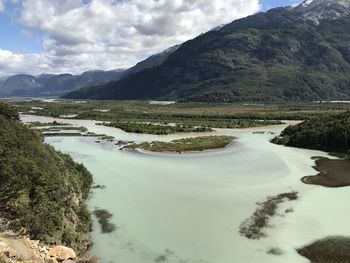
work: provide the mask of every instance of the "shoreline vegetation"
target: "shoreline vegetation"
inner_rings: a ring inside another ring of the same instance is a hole
[[[89,195],[93,179],[88,170],[81,164],[75,163],[70,156],[57,151],[53,147],[43,143],[43,137],[40,132],[29,128],[20,122],[18,112],[13,108],[0,102],[0,177],[1,181],[0,190],[0,199],[1,217],[5,219],[6,226],[13,231],[50,245],[62,245],[73,248],[80,255],[86,252],[90,245],[91,217],[85,202]]]
[[[310,149],[338,153],[347,153],[350,149],[350,110],[341,114],[320,116],[303,122],[297,125],[287,127],[281,134],[273,139],[272,142],[278,144],[294,147]]]
[[[138,144],[132,144],[124,146],[123,149],[135,149],[133,150],[141,149],[146,151],[155,152],[183,153],[190,152],[199,152],[209,150],[213,150],[225,148],[229,145],[234,141],[235,137],[229,136],[203,136],[201,137],[197,137],[181,139],[174,140],[170,142],[162,142],[158,141],[150,142],[145,142]]]
[[[350,111],[346,112],[331,116],[321,116],[304,122],[297,125],[287,127],[286,129],[282,131],[281,135],[274,138],[271,142],[282,145],[330,152],[342,157],[341,159],[332,159],[315,157],[315,165],[314,169],[320,173],[315,176],[306,176],[301,179],[303,183],[318,185],[326,187],[339,187],[350,186],[350,161],[348,156],[350,149]]]
[[[300,180],[306,184],[317,185],[332,188],[346,187],[350,185],[350,111],[349,111],[331,116],[319,116],[294,126],[289,126],[282,132],[280,136],[274,138],[271,142],[278,144],[295,147],[326,151],[340,158],[341,159],[332,159],[321,157],[314,157],[315,163],[314,169],[320,173],[314,176],[305,176]],[[350,263],[350,238],[342,236],[330,236],[320,240],[317,240],[312,243],[296,250],[298,253],[308,259],[313,263]]]

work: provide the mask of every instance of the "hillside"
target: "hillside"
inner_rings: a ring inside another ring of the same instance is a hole
[[[282,132],[280,137],[276,137],[273,142],[290,146],[334,152],[345,153],[350,150],[350,112],[346,112],[338,115],[327,115],[313,118],[295,126],[291,126],[287,128]]]
[[[53,74],[44,74],[37,76],[27,75],[21,74],[12,76],[4,80],[0,81],[0,97],[13,96],[60,96],[68,92],[81,88],[85,86],[102,84],[120,78],[122,74],[122,70],[114,70],[110,71],[89,71],[85,72],[80,75],[64,74],[55,75]]]
[[[157,54],[153,55],[146,59],[138,63],[132,67],[126,70],[122,73],[122,77],[125,77],[143,70],[152,68],[158,66],[162,65],[166,59],[180,47],[180,45],[176,45],[174,46],[169,48]]]
[[[349,8],[346,1],[336,0],[316,0],[308,1],[296,7],[274,9],[264,13],[259,13],[233,22],[218,30],[205,33],[183,44],[164,61],[161,65],[138,72],[120,80],[94,87],[86,88],[66,94],[65,98],[116,99],[120,100],[137,99],[150,99],[215,102],[256,101],[289,101],[338,100],[350,98],[350,23]]]
[[[56,151],[51,146],[44,144],[42,136],[35,131],[28,128],[20,122],[17,111],[0,102],[0,206],[1,216],[7,220],[11,228],[29,234],[31,238],[52,244],[63,244],[74,248],[78,251],[85,251],[89,244],[89,233],[91,226],[90,216],[84,203],[88,196],[92,177],[83,165],[75,163],[69,156]]]

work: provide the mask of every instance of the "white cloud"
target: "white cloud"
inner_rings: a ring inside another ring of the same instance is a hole
[[[37,73],[42,71],[44,72],[50,68],[48,64],[48,61],[43,54],[22,54],[16,53],[6,50],[0,49],[0,75],[23,73],[30,71],[36,72]]]
[[[0,0],[0,12],[3,12],[5,9],[5,0]]]
[[[21,4],[21,13],[20,22],[27,27],[40,31],[44,33],[43,54],[17,54],[10,52],[0,51],[0,72],[6,69],[5,60],[13,58],[15,62],[11,62],[8,71],[26,71],[37,73],[45,70],[51,72],[71,72],[75,73],[90,69],[106,69],[123,68],[131,66],[147,54],[156,53],[171,46],[185,41],[216,26],[253,13],[259,10],[259,0],[253,0],[117,0],[94,0],[90,1],[72,0],[23,0]]]

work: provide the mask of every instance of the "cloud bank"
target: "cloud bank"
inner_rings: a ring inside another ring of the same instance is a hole
[[[39,54],[22,54],[0,49],[0,74],[12,74],[22,72],[36,74],[44,72],[59,73],[65,72],[78,73],[86,70],[97,69],[112,69],[129,67],[145,57],[192,38],[217,26],[256,12],[260,9],[259,0],[120,0],[24,0],[18,3],[19,15],[16,19],[27,30],[37,30],[44,35],[42,42],[43,51]],[[0,10],[4,8],[2,0],[0,0]]]

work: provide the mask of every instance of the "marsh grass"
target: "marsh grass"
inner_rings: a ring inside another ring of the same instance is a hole
[[[174,140],[171,142],[164,142],[156,141],[150,143],[146,142],[139,144],[133,144],[125,146],[125,148],[132,148],[134,149],[139,148],[147,151],[158,152],[176,152],[181,153],[183,152],[200,151],[218,149],[223,148],[230,144],[235,138],[231,136],[204,136],[200,137],[189,138]]]
[[[258,207],[252,216],[242,223],[240,227],[240,234],[250,239],[260,239],[267,236],[266,235],[263,230],[269,226],[269,222],[272,217],[276,214],[279,204],[289,201],[294,201],[298,199],[298,192],[292,192],[288,193],[285,193],[277,195],[278,196],[268,197],[266,201],[258,203]]]
[[[296,250],[299,254],[309,259],[313,263],[350,263],[350,238],[341,236],[331,236],[314,242],[304,247]]]

